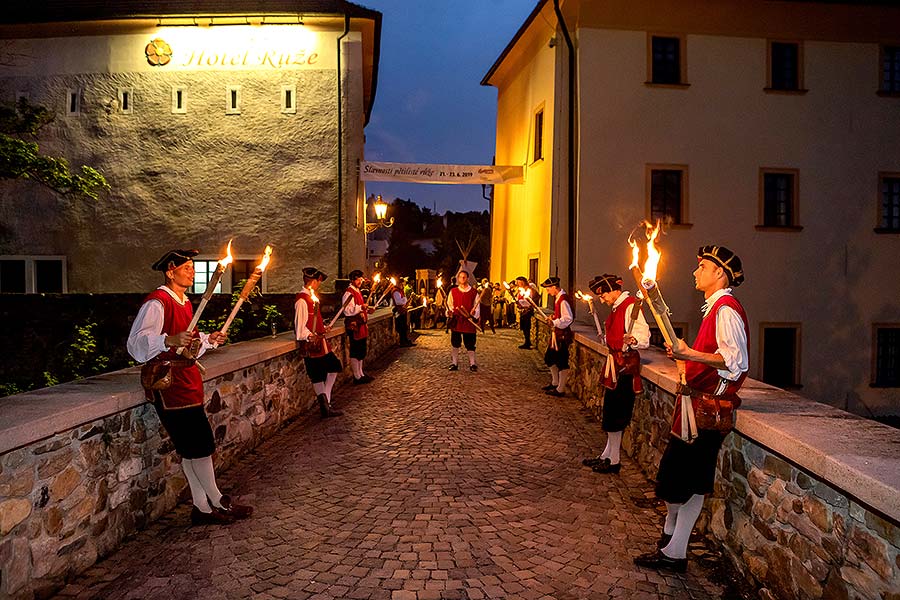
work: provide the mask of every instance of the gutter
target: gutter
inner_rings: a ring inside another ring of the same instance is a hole
[[[337,245],[338,279],[343,279],[343,217],[342,213],[343,193],[343,147],[342,104],[342,74],[341,47],[342,40],[348,35],[350,28],[350,15],[344,14],[344,31],[336,40],[337,56],[337,128],[338,132],[337,155],[337,216],[338,220]]]
[[[576,151],[575,144],[575,99],[576,63],[575,50],[559,5],[559,0],[554,0],[554,10],[568,50],[568,116],[567,130],[568,152],[567,170],[568,188],[568,280],[569,290],[575,286],[576,268],[576,255],[577,209],[576,202],[577,180],[575,160]]]

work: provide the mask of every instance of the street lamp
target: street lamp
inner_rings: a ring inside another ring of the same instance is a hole
[[[376,218],[376,222],[372,223],[366,223],[365,228],[366,234],[371,233],[381,227],[388,228],[392,226],[394,222],[394,218],[392,217],[386,221],[385,219],[387,211],[387,203],[384,202],[381,195],[378,195],[374,204],[374,209]]]

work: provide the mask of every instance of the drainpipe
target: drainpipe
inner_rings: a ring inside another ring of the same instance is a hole
[[[568,121],[567,125],[568,153],[567,175],[568,181],[568,284],[571,290],[575,285],[576,235],[577,228],[576,217],[576,191],[575,138],[575,83],[576,71],[575,50],[562,13],[560,9],[559,0],[554,0],[554,10],[568,50]]]
[[[337,206],[338,226],[337,241],[338,271],[337,278],[343,278],[343,231],[342,214],[343,192],[343,140],[342,117],[342,77],[341,44],[343,39],[348,35],[350,28],[350,16],[344,14],[344,29],[342,33],[337,39],[336,45],[337,51],[337,103],[338,107],[337,116],[338,141],[337,148],[337,195],[338,199]]]

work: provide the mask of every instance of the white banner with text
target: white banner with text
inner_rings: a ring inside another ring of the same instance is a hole
[[[382,162],[369,162],[363,161],[360,165],[360,180],[365,181],[386,181],[420,183],[453,184],[520,184],[524,182],[523,167],[519,166],[429,164]]]

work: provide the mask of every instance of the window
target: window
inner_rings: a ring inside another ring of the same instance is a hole
[[[259,264],[259,257],[252,259],[236,259],[226,274],[230,272],[231,276],[231,291],[240,291],[245,283],[251,276],[257,264]],[[266,291],[266,273],[264,272],[256,287],[262,291]]]
[[[294,85],[287,85],[282,87],[282,100],[281,104],[282,108],[281,112],[285,114],[294,114],[297,112],[296,105],[296,93]]]
[[[687,86],[683,79],[685,74],[684,37],[650,35],[648,47],[648,68],[649,72],[648,83],[660,85],[670,85]]]
[[[207,285],[212,277],[218,265],[218,260],[193,260],[195,272],[194,283],[191,290],[192,293],[205,293],[207,289]],[[214,293],[222,293],[222,280],[215,287]]]
[[[654,222],[658,220],[668,225],[686,225],[687,183],[687,167],[682,165],[648,165],[647,170],[648,210],[650,222]]]
[[[174,114],[186,114],[187,110],[186,103],[186,88],[178,86],[172,86],[172,107],[171,112]]]
[[[241,114],[241,86],[228,86],[226,92],[226,114],[231,115]]]
[[[798,220],[798,184],[799,176],[797,170],[781,169],[760,169],[760,189],[761,203],[760,228],[786,228],[799,229]]]
[[[762,380],[771,385],[785,389],[800,387],[800,324],[770,324],[764,323],[760,326],[762,331],[761,340],[761,348]]]
[[[534,133],[533,156],[533,161],[537,161],[543,159],[543,132],[544,116],[543,107],[534,114]]]
[[[900,174],[880,174],[880,181],[879,224],[875,231],[879,233],[900,233]]]
[[[533,282],[538,283],[539,261],[539,257],[529,258],[528,265],[529,281]]]
[[[117,92],[118,96],[119,112],[123,114],[132,114],[133,110],[133,92],[132,88],[118,88]]]
[[[65,114],[68,116],[76,116],[81,114],[81,93],[80,89],[74,88],[67,89],[66,98],[66,109]]]
[[[67,293],[66,264],[65,256],[1,256],[0,261],[0,293]]]
[[[768,44],[768,84],[766,89],[770,91],[807,91],[802,89],[802,45],[798,42],[773,42]]]
[[[873,386],[880,387],[900,387],[900,325],[895,324],[891,325],[876,325],[874,333],[874,353]]]
[[[881,73],[880,92],[887,94],[900,94],[900,46],[881,46]]]
[[[650,345],[662,348],[665,348],[665,339],[660,329],[654,325],[650,325]],[[688,331],[687,324],[683,323],[673,323],[673,328],[678,338],[685,339],[686,333]],[[653,321],[651,317],[651,323]]]

